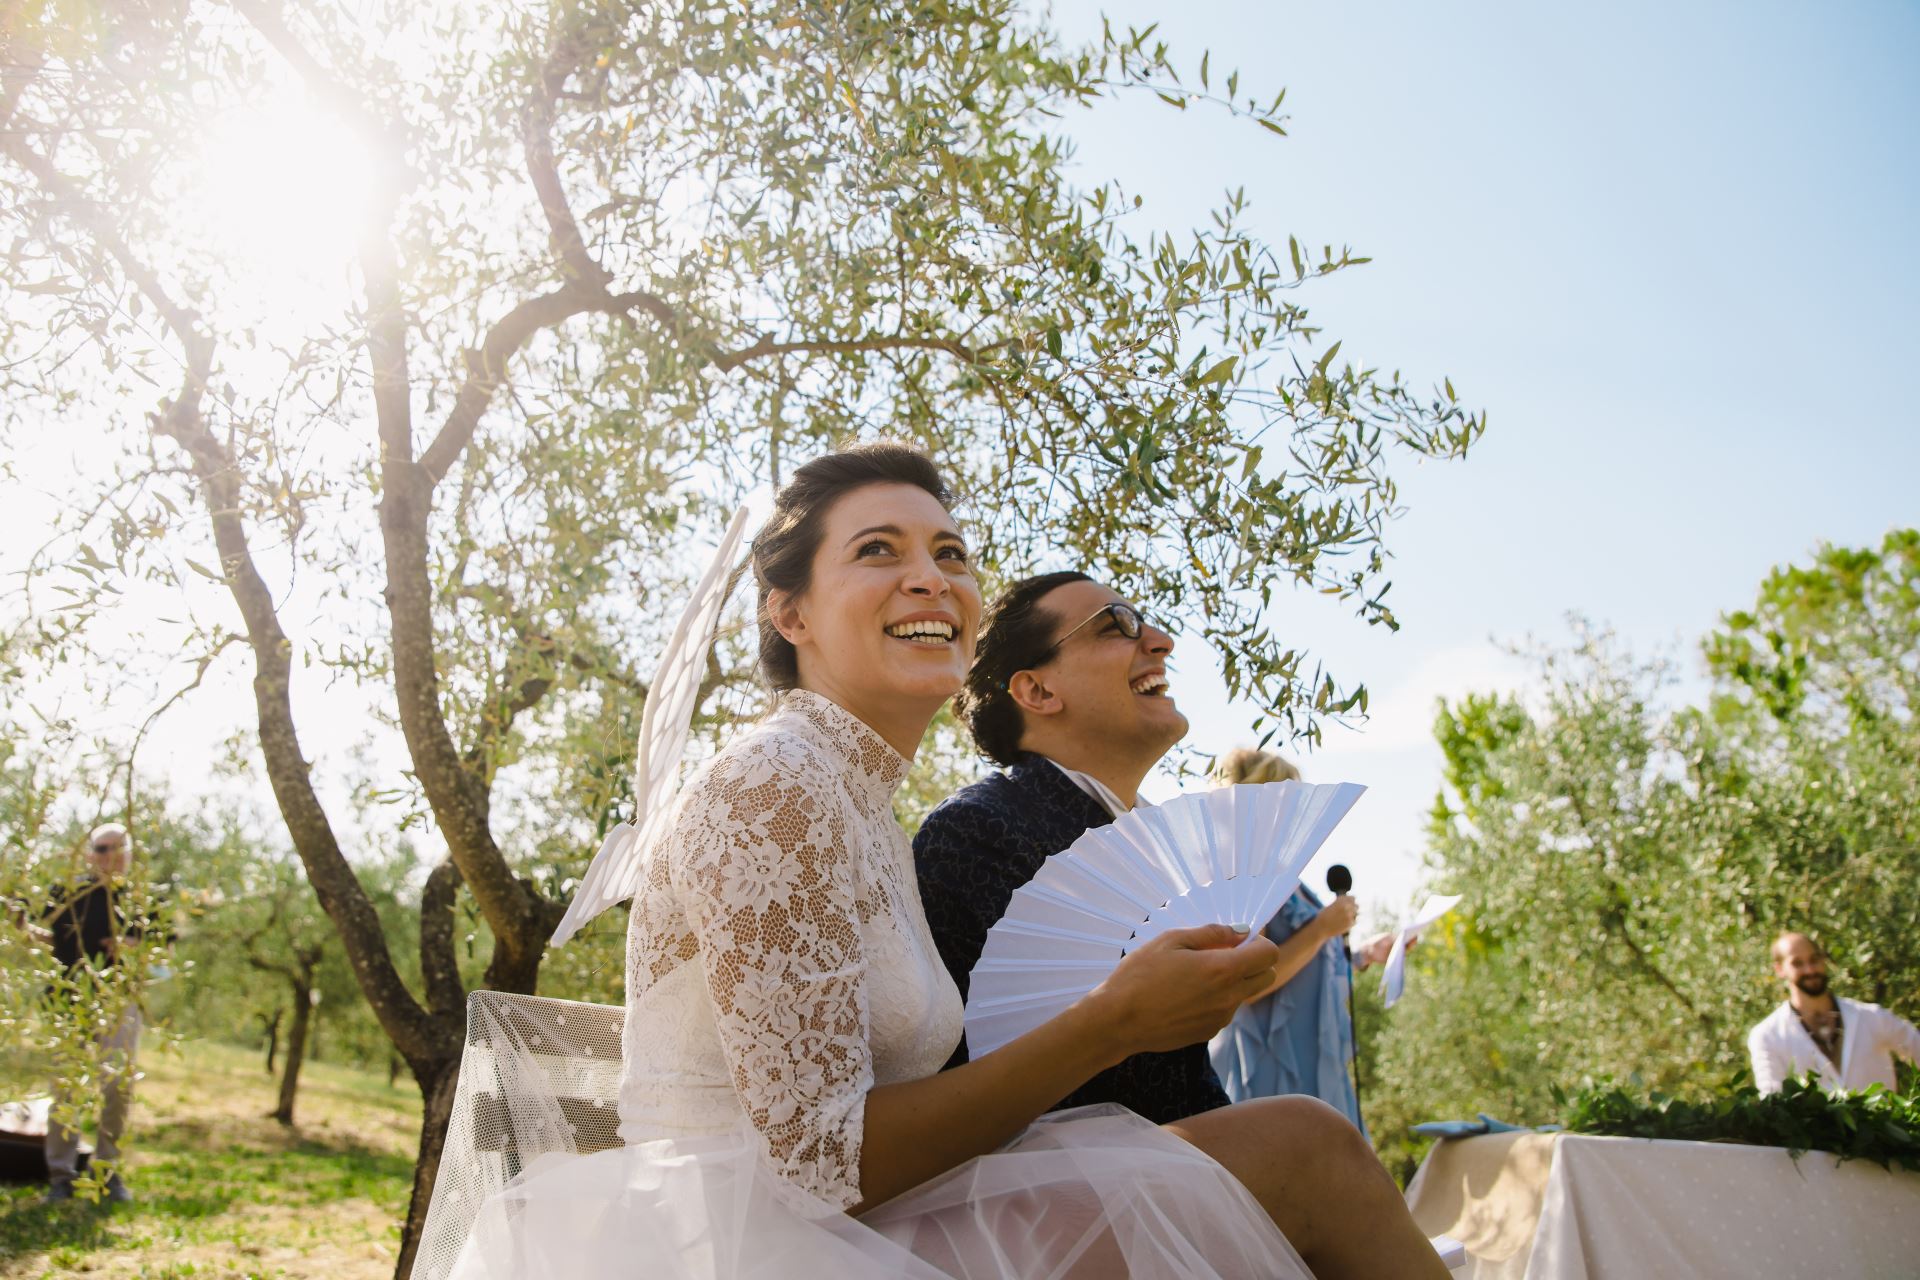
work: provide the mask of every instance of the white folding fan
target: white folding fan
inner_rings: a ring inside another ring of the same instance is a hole
[[[971,973],[964,1025],[970,1054],[977,1058],[1042,1024],[1103,981],[1127,953],[1169,929],[1217,923],[1242,924],[1257,932],[1275,915],[1296,887],[1307,863],[1365,790],[1361,785],[1284,782],[1232,786],[1178,797],[1164,805],[1138,807],[1105,826],[1089,830],[1068,849],[1047,859],[1030,882],[1015,892],[1003,917],[989,932],[979,961]]]

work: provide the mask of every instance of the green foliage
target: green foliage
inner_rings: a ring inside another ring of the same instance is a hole
[[[1867,996],[1880,1003],[1911,1002],[1920,994],[1920,899],[1909,890],[1920,868],[1920,809],[1914,803],[1920,766],[1920,532],[1895,529],[1877,549],[1818,548],[1809,566],[1787,566],[1769,575],[1751,609],[1730,614],[1703,646],[1718,688],[1707,712],[1686,724],[1702,781],[1746,823],[1768,894],[1755,895],[1752,911],[1766,929],[1803,928],[1823,938]]]
[[[0,1069],[0,1097],[40,1095],[71,1083],[57,1110],[64,1123],[87,1129],[97,1120],[101,1091],[85,1086],[98,1078],[102,1063],[96,1043],[120,1022],[129,1006],[140,1002],[153,974],[167,963],[175,904],[135,839],[136,855],[126,877],[119,881],[117,906],[127,934],[114,965],[62,967],[38,929],[44,927],[52,902],[88,884],[84,852],[89,829],[110,815],[93,810],[85,793],[75,794],[56,770],[22,758],[30,754],[11,743],[0,749],[0,824],[9,847],[0,862]],[[151,809],[151,797],[140,796],[127,818],[129,829],[139,833]]]
[[[1533,1000],[1529,972],[1514,964],[1495,941],[1473,927],[1471,916],[1463,911],[1448,916],[1407,955],[1411,975],[1406,993],[1390,1012],[1382,1008],[1377,970],[1361,974],[1355,984],[1356,1043],[1363,1115],[1381,1158],[1403,1186],[1412,1176],[1431,1141],[1410,1132],[1412,1125],[1436,1119],[1470,1117],[1481,1111],[1508,1120],[1546,1121],[1552,1117],[1551,1074],[1537,1060],[1557,1048],[1525,1015]]]
[[[1568,1096],[1556,1092],[1566,1127],[1573,1132],[1672,1140],[1723,1142],[1786,1148],[1797,1157],[1812,1150],[1920,1173],[1920,1092],[1895,1093],[1877,1084],[1860,1093],[1828,1093],[1811,1077],[1789,1079],[1779,1092],[1761,1096],[1748,1080],[1736,1079],[1704,1097],[1692,1099],[1629,1090],[1611,1083],[1591,1085]]]
[[[1457,926],[1427,938],[1410,957],[1410,991],[1361,1052],[1374,1078],[1366,1113],[1384,1149],[1401,1151],[1407,1124],[1482,1111],[1533,1124],[1556,1118],[1555,1086],[1566,1081],[1633,1077],[1667,1096],[1698,1096],[1745,1066],[1744,1032],[1781,998],[1766,959],[1771,937],[1786,927],[1814,933],[1832,952],[1836,990],[1920,1016],[1920,830],[1920,732],[1909,701],[1920,660],[1920,628],[1907,605],[1920,585],[1913,533],[1897,531],[1874,553],[1821,547],[1810,563],[1770,574],[1753,609],[1732,614],[1703,644],[1714,683],[1706,707],[1675,706],[1673,671],[1623,654],[1607,635],[1580,628],[1571,648],[1539,654],[1539,679],[1519,697],[1471,696],[1440,708],[1435,727],[1446,769],[1429,828],[1429,863],[1440,886],[1467,895]]]
[[[285,1130],[265,1117],[273,1105],[274,1087],[251,1053],[215,1044],[192,1042],[146,1052],[135,1107],[136,1151],[128,1177],[137,1200],[111,1209],[77,1202],[59,1209],[41,1205],[39,1185],[0,1186],[0,1257],[8,1275],[284,1276],[375,1277],[391,1274],[395,1218],[404,1208],[411,1167],[410,1138],[419,1121],[419,1094],[408,1085],[390,1089],[383,1074],[324,1063],[309,1068],[300,1129]]]
[[[306,987],[313,1005],[308,1054],[385,1067],[390,1045],[366,1007],[348,965],[298,861],[266,824],[203,804],[190,813],[166,812],[151,834],[161,847],[153,856],[156,878],[164,881],[174,902],[173,980],[152,987],[148,997],[151,1014],[174,1035],[249,1044],[263,1041],[265,1028],[277,1026],[283,1046],[296,993]],[[359,869],[404,974],[416,980],[417,959],[407,944],[417,925],[418,871],[411,848],[403,845],[384,857],[363,857]]]
[[[1820,546],[1809,565],[1778,568],[1763,583],[1754,607],[1725,615],[1722,628],[1703,645],[1711,669],[1723,680],[1724,696],[1803,732],[1841,739],[1849,732],[1889,720],[1910,722],[1920,703],[1920,671],[1908,658],[1920,650],[1920,530],[1894,530],[1876,550]]]
[[[1149,29],[1064,48],[1043,16],[1015,0],[816,3],[582,0],[491,7],[453,1],[89,5],[35,0],[9,18],[0,371],[0,441],[39,439],[50,421],[89,424],[57,525],[20,578],[18,666],[56,679],[99,681],[98,704],[141,685],[191,692],[232,647],[253,658],[258,734],[287,829],[388,1033],[429,1076],[458,1054],[459,985],[491,951],[499,983],[532,986],[570,878],[629,803],[630,753],[652,670],[693,562],[732,504],[845,441],[888,434],[924,445],[952,477],[988,580],[1067,563],[1147,600],[1219,651],[1230,689],[1298,732],[1365,704],[1365,688],[1318,668],[1271,624],[1276,591],[1312,590],[1389,627],[1386,535],[1401,465],[1464,455],[1486,425],[1444,382],[1423,390],[1348,355],[1309,318],[1303,299],[1364,256],[1260,229],[1235,189],[1198,228],[1161,230],[1115,176],[1074,174],[1067,118],[1117,96],[1151,94],[1271,147],[1285,134],[1282,91],[1256,94],[1198,58],[1198,88]],[[461,873],[457,966],[432,948],[421,982],[365,909],[371,883],[313,768],[310,715],[321,700],[356,708],[407,745],[406,767],[361,779],[383,848],[417,833]],[[756,709],[741,635],[709,670],[703,738]],[[613,921],[549,974],[557,994],[617,991]],[[365,199],[318,223],[312,207],[357,186]],[[935,751],[907,806],[920,808],[947,752]],[[115,766],[133,776],[139,733]]]
[[[356,298],[303,285],[295,298],[259,297],[255,267],[170,193],[250,157],[196,152],[227,120],[283,101],[296,77],[365,154],[409,313],[407,369],[422,420],[457,411],[475,339],[540,290],[604,283],[625,302],[576,314],[531,338],[452,467],[436,501],[433,560],[443,696],[457,739],[504,768],[532,744],[503,729],[521,698],[631,699],[674,603],[685,550],[737,494],[848,438],[887,432],[925,443],[960,480],[988,567],[1012,573],[1061,560],[1084,565],[1185,619],[1223,652],[1229,684],[1304,730],[1360,700],[1265,623],[1276,581],[1330,594],[1386,626],[1384,526],[1397,505],[1392,459],[1462,455],[1485,425],[1443,385],[1421,394],[1393,374],[1342,360],[1300,300],[1310,284],[1367,261],[1343,248],[1274,244],[1235,191],[1203,227],[1157,231],[1118,181],[1072,181],[1065,118],[1115,95],[1147,93],[1245,121],[1251,146],[1284,133],[1281,100],[1208,71],[1195,86],[1150,32],[1110,32],[1087,48],[1062,48],[1042,19],[1009,0],[829,5],[560,3],[498,11],[453,4],[372,6],[352,21],[325,6],[291,6],[284,39],[219,7],[188,5],[180,22],[100,17],[74,28],[51,3],[27,7],[11,158],[29,180],[10,211],[16,279],[58,282],[9,299],[8,425],[30,431],[50,404],[84,402],[110,416],[176,382],[181,339],[153,321],[156,289],[186,301],[213,354],[205,412],[245,461],[244,514],[309,569],[333,617],[295,640],[303,659],[379,682],[391,671],[366,535],[376,454],[364,313]],[[134,580],[193,594],[228,580],[173,456],[136,428],[116,435],[110,504],[78,500],[42,566],[72,612],[38,618],[44,644],[84,645],[76,627]],[[41,160],[90,201],[125,212],[112,237],[71,217],[70,191],[48,189]],[[174,641],[212,653],[230,634],[209,622]],[[46,332],[94,340],[95,359],[41,346]],[[270,349],[252,337],[267,324],[295,329]]]
[[[180,1036],[255,1044],[277,1013],[283,1045],[297,955],[314,956],[309,985],[316,996],[308,1053],[386,1068],[390,1046],[366,1006],[296,860],[254,821],[214,800],[182,807],[151,789],[141,789],[131,823],[136,854],[122,901],[149,936],[141,947],[122,951],[122,965],[68,974],[57,969],[46,946],[12,923],[0,930],[0,1029],[6,1032],[0,1060],[0,1089],[10,1098],[43,1093],[55,1079],[86,1080],[99,1071],[93,1043],[132,1000],[145,1010],[142,1057],[159,1052]],[[18,904],[20,922],[35,922],[51,890],[81,875],[78,851],[95,815],[73,812],[74,794],[54,795],[47,770],[30,773],[15,761],[12,770],[0,763],[0,806],[13,847],[0,867],[0,901]],[[404,847],[383,861],[368,858],[362,868],[386,930],[403,960],[418,909],[412,854]],[[73,1095],[74,1121],[90,1126],[99,1098],[83,1088]]]

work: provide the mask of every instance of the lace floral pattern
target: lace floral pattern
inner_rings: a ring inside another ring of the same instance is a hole
[[[829,1203],[844,1207],[857,1201],[866,1092],[875,1084],[932,1074],[959,1039],[960,999],[937,959],[920,904],[907,841],[891,816],[891,799],[907,763],[867,726],[825,698],[797,691],[763,724],[728,746],[685,789],[672,833],[651,860],[646,886],[635,902],[629,936],[629,1063],[651,1130],[670,1133],[684,1098],[713,1097],[719,1074],[777,1173]]]

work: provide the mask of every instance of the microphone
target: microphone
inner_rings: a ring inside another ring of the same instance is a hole
[[[1337,863],[1329,866],[1326,872],[1326,882],[1328,890],[1336,896],[1350,893],[1353,885],[1353,875],[1346,865]],[[1343,936],[1341,940],[1343,952],[1351,963],[1351,950],[1347,939]]]
[[[1353,885],[1353,875],[1345,864],[1333,864],[1327,868],[1326,881],[1328,890],[1336,896],[1349,893]],[[1349,1015],[1348,1023],[1349,1035],[1354,1036],[1353,1029],[1355,1025],[1352,955],[1349,943],[1342,937],[1342,948],[1348,967],[1347,999]],[[1361,1112],[1358,1048],[1357,1037],[1355,1037],[1352,1073],[1356,1113]]]

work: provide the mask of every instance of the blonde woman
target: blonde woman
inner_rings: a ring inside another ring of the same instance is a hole
[[[1349,1000],[1353,969],[1384,962],[1391,934],[1372,939],[1349,953],[1343,941],[1357,919],[1357,903],[1344,893],[1325,903],[1302,884],[1263,931],[1279,950],[1271,985],[1242,1007],[1210,1044],[1210,1056],[1224,1087],[1235,1102],[1287,1094],[1308,1094],[1329,1103],[1365,1133],[1350,1067],[1355,1050]],[[1218,786],[1300,780],[1298,767],[1275,752],[1240,747],[1222,756],[1214,772]]]

